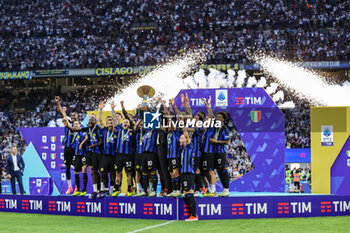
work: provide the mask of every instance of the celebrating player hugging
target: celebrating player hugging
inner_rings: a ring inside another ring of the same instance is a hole
[[[86,195],[88,178],[87,171],[89,166],[92,177],[93,189],[90,198],[102,198],[106,196],[116,197],[121,194],[121,187],[127,187],[125,196],[143,196],[156,197],[159,177],[161,186],[160,196],[169,197],[185,197],[191,214],[187,221],[198,221],[195,197],[213,197],[218,196],[225,197],[229,196],[229,177],[227,169],[226,146],[229,140],[229,134],[225,122],[227,116],[225,112],[218,112],[214,115],[211,104],[211,96],[207,101],[203,99],[207,111],[207,115],[200,110],[193,115],[187,94],[181,96],[181,101],[185,111],[181,112],[175,103],[175,99],[170,99],[167,106],[166,101],[159,98],[156,104],[157,109],[151,107],[144,101],[136,110],[135,115],[127,112],[124,107],[124,101],[121,100],[122,114],[115,112],[116,105],[112,102],[111,106],[112,114],[106,117],[103,112],[104,102],[100,101],[98,117],[90,113],[87,127],[82,126],[76,113],[71,114],[70,120],[66,115],[66,109],[61,107],[59,97],[55,98],[59,111],[62,116],[65,127],[64,149],[64,160],[68,183],[68,190],[66,194],[78,195],[82,196]],[[147,127],[145,115],[152,111],[160,114],[162,126],[155,128]],[[217,173],[224,189],[220,195],[216,193],[216,175]],[[74,193],[71,182],[70,169],[72,164],[74,166],[76,187]],[[80,184],[80,172],[83,172],[83,189]],[[126,184],[123,184],[123,169],[126,177]]]

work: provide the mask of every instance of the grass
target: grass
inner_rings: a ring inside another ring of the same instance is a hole
[[[212,220],[193,222],[175,221],[166,225],[161,226],[149,229],[141,232],[157,232],[161,233],[165,232],[169,233],[174,232],[178,233],[195,232],[215,232],[219,233],[230,232],[289,232],[293,233],[304,232],[312,233],[313,232],[347,232],[350,227],[350,216],[340,216],[336,217],[295,218],[273,219],[254,219],[232,220]],[[37,214],[7,213],[0,212],[0,232],[5,233],[9,232],[11,233],[18,232],[22,233],[33,232],[73,232],[102,232],[106,233],[111,232],[116,232],[120,233],[133,231],[167,222],[162,220],[117,219],[113,218],[82,217],[70,216],[41,215]]]

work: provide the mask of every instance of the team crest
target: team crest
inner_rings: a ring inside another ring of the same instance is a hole
[[[251,120],[256,123],[258,123],[261,119],[261,111],[251,111]]]

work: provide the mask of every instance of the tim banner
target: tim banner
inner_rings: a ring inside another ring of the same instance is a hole
[[[92,200],[86,197],[56,196],[1,195],[0,200],[0,212],[9,212],[32,213],[59,215],[90,216],[101,217],[124,218],[152,219],[169,220],[183,220],[189,217],[189,208],[184,198],[154,198],[144,197],[140,198],[130,197],[118,197],[116,198],[108,197],[101,199]],[[241,197],[215,198],[196,198],[197,204],[197,214],[201,220],[230,219],[269,218],[335,216],[350,215],[350,196],[320,195],[292,195],[287,196],[257,196]]]
[[[283,192],[285,188],[284,172],[285,164],[285,143],[284,116],[274,102],[263,88],[223,88],[219,89],[191,89],[181,90],[175,99],[177,105],[181,111],[185,111],[182,105],[180,96],[187,94],[194,115],[200,110],[207,114],[207,110],[202,98],[206,100],[211,98],[212,108],[214,112],[225,111],[228,117],[227,122],[229,133],[233,135],[237,130],[239,139],[243,142],[240,146],[242,152],[249,156],[252,164],[250,171],[237,179],[231,179],[230,186],[230,191],[243,192]],[[235,156],[228,151],[228,173],[232,174],[235,168]],[[217,190],[222,191],[222,186],[218,181],[217,186]]]

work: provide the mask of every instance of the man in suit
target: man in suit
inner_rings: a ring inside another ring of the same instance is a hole
[[[0,195],[2,192],[2,187],[1,183],[3,171],[6,171],[5,167],[6,165],[6,159],[3,158],[1,154],[0,156]]]
[[[22,177],[25,166],[22,156],[19,155],[16,146],[12,146],[11,150],[11,154],[7,157],[6,161],[7,163],[6,167],[7,173],[8,178],[10,178],[11,182],[12,191],[14,195],[16,194],[15,179],[16,177],[19,185],[21,195],[25,194],[22,181]]]

